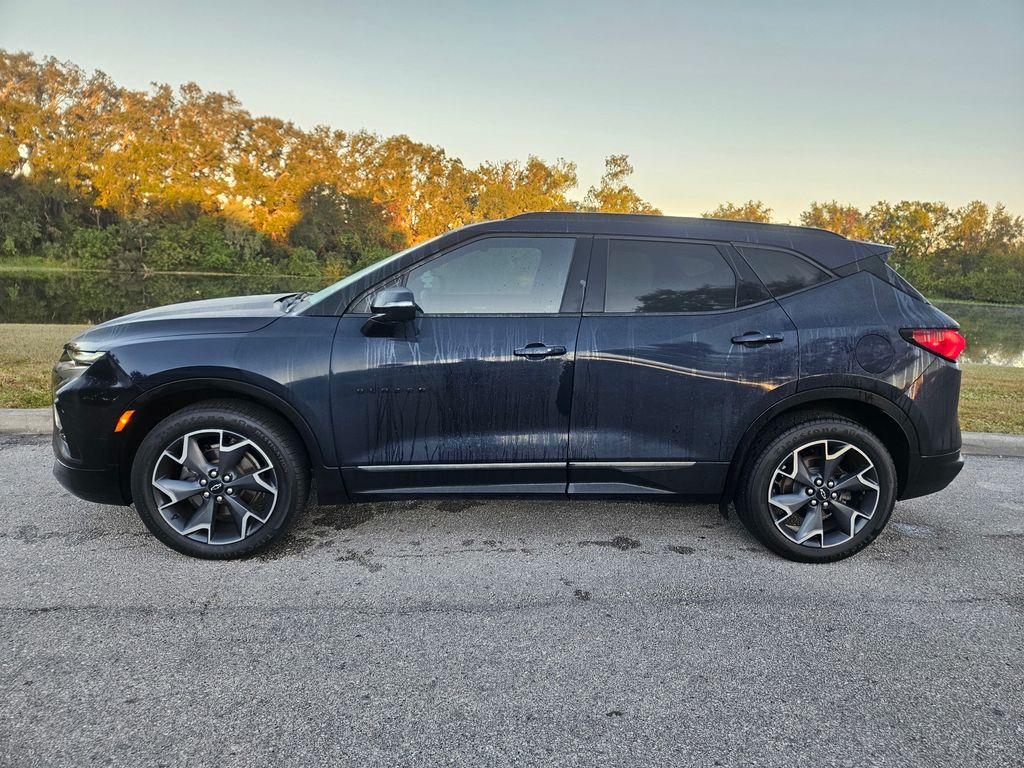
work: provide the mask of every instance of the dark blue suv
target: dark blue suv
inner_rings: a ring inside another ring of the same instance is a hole
[[[885,263],[890,248],[807,228],[656,216],[538,213],[464,227],[390,257],[315,294],[272,295],[199,301],[140,312],[93,327],[70,341],[54,371],[55,476],[84,500],[135,505],[144,523],[162,542],[192,556],[215,558],[246,556],[278,536],[305,505],[313,479],[320,503],[446,495],[710,499],[735,509],[754,536],[785,558],[815,562],[836,560],[864,548],[884,527],[897,500],[935,492],[949,484],[962,467],[957,410],[963,342],[956,323],[926,300]]]

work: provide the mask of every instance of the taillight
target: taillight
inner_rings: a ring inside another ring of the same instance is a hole
[[[966,342],[964,337],[955,329],[903,329],[900,334],[909,341],[944,358],[955,362],[958,357],[964,350]]]

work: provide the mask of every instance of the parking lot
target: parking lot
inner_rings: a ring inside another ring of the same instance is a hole
[[[0,437],[0,599],[3,651],[0,661],[0,765],[515,765],[631,766],[638,765],[1013,765],[1024,756],[1024,460],[972,456],[960,478],[943,494],[899,504],[890,527],[872,547],[852,559],[832,566],[794,565],[770,554],[714,507],[625,502],[442,501],[381,503],[309,509],[282,545],[245,562],[201,562],[180,556],[152,539],[132,510],[91,505],[68,496],[50,477],[50,447],[43,438]]]

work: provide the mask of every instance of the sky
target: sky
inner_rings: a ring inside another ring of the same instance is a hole
[[[364,128],[386,135],[401,133],[438,146],[472,166],[484,160],[564,158],[577,163],[581,194],[602,175],[604,156],[626,152],[637,170],[631,182],[640,194],[668,214],[697,215],[724,201],[764,200],[781,221],[795,221],[810,201],[835,199],[866,208],[879,199],[1001,202],[1024,215],[1024,0],[859,0],[852,2],[773,0],[473,2],[223,1],[0,0],[0,47],[70,60],[87,70],[100,69],[127,87],[194,81],[207,90],[232,91],[252,113],[286,118],[305,128],[322,123],[345,131]]]

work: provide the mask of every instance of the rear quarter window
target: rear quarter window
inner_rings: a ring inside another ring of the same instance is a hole
[[[925,297],[893,268],[886,263],[883,270],[888,282],[898,289],[919,300],[926,301]]]
[[[775,297],[777,297],[805,289],[832,279],[832,275],[805,258],[793,252],[769,248],[752,247],[737,245],[739,251],[761,281]]]

